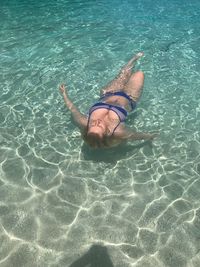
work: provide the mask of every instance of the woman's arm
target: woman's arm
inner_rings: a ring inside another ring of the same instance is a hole
[[[80,129],[86,128],[87,124],[87,117],[80,112],[74,104],[69,98],[66,92],[65,85],[63,84],[61,84],[59,90],[60,88],[60,91],[63,96],[64,101],[67,107],[70,111],[72,115],[74,121]]]
[[[145,133],[137,132],[133,132],[128,135],[126,137],[127,140],[153,140],[154,138],[158,136],[158,133]]]
[[[120,131],[116,133],[116,137],[117,137],[125,141],[126,140],[152,140],[159,135],[157,134],[159,133],[149,133],[135,132],[127,127],[125,127],[120,130]]]

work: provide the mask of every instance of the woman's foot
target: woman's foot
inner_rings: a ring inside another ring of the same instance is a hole
[[[138,52],[137,54],[132,57],[134,58],[131,58],[129,62],[126,64],[124,68],[132,69],[134,66],[136,61],[144,55],[144,53],[142,52]]]

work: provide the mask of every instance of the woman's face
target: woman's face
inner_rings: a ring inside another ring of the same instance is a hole
[[[103,136],[106,131],[106,126],[103,120],[99,119],[95,120],[91,120],[89,123],[88,132],[91,133],[91,132],[94,133],[98,134],[100,137],[104,137]]]

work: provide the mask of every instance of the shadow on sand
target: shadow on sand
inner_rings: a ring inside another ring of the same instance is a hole
[[[96,162],[100,162],[113,163],[117,162],[118,160],[126,158],[128,156],[138,153],[138,150],[143,147],[147,145],[150,147],[148,148],[152,148],[152,142],[150,141],[144,141],[139,144],[135,145],[128,144],[124,144],[120,145],[117,147],[106,149],[94,149],[90,148],[85,144],[82,145],[81,151],[84,159],[87,160],[91,160]]]
[[[71,264],[69,267],[114,267],[114,266],[110,258],[106,247],[99,245],[93,245],[86,254],[85,254],[80,258]]]

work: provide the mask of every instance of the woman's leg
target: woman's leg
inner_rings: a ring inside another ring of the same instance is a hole
[[[144,82],[144,73],[142,71],[138,71],[131,75],[131,76],[129,80],[125,86],[123,91],[128,95],[135,101],[137,102],[139,99],[142,93],[142,90]]]
[[[132,72],[132,68],[135,66],[135,62],[141,57],[143,56],[143,52],[139,52],[133,57],[131,59],[121,70],[116,78],[110,82],[102,89],[101,90],[101,95],[109,92],[122,91],[123,91],[126,84],[129,80],[131,76]]]

